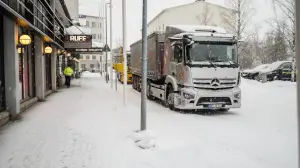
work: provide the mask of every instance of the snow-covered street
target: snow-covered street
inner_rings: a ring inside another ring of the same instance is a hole
[[[155,148],[148,150],[139,149],[134,142],[134,132],[140,128],[140,93],[135,91],[128,85],[128,107],[122,108],[122,85],[118,84],[118,92],[109,88],[110,84],[105,84],[104,77],[97,74],[85,73],[81,79],[72,82],[74,86],[69,89],[63,89],[47,98],[46,102],[38,104],[23,114],[23,119],[7,125],[0,130],[0,168],[136,168],[249,168],[297,168],[296,83],[277,81],[263,84],[255,81],[243,80],[241,85],[242,91],[242,109],[232,109],[229,113],[196,114],[185,114],[171,111],[156,102],[149,101],[147,114],[148,130],[155,139]]]

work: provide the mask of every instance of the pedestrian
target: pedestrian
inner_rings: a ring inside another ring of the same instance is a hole
[[[66,80],[65,85],[69,88],[70,88],[71,82],[71,76],[73,75],[73,71],[70,64],[69,63],[65,69],[64,68],[64,73]]]

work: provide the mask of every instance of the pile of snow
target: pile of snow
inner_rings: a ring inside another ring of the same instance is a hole
[[[84,71],[83,73],[82,71],[82,77],[97,77],[101,76],[100,73],[96,72],[98,73],[92,73],[88,71]]]
[[[68,28],[66,28],[66,30],[67,34],[71,34],[70,35],[74,34],[79,35],[86,34],[90,35],[92,34],[91,29],[91,28],[84,27],[78,26],[72,26]]]
[[[156,144],[156,139],[154,135],[149,131],[137,131],[137,133],[136,131],[132,137],[131,137],[134,141],[136,145],[140,148],[145,149],[150,149],[155,148]]]

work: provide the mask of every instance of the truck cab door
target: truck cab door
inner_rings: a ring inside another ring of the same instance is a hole
[[[170,74],[168,75],[174,76],[172,77],[176,78],[176,74],[177,60],[175,52],[176,48],[176,45],[173,45],[172,47],[172,51],[170,59],[170,63],[169,70]]]
[[[183,84],[184,83],[183,76],[183,70],[184,66],[183,61],[184,57],[183,56],[183,48],[181,44],[180,45],[176,45],[176,49],[174,53],[175,57],[176,70],[175,75],[176,73],[176,79],[179,84]]]

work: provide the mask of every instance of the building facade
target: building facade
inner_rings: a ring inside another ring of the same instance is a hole
[[[105,22],[104,24],[105,19],[101,17],[97,16],[93,16],[81,14],[79,16],[79,25],[85,28],[89,28],[91,32],[93,39],[93,47],[103,47],[106,42],[105,35]],[[103,71],[106,63],[106,57],[105,53],[100,53],[102,54],[81,54],[80,59],[80,68],[83,70],[89,70],[98,69]],[[109,64],[109,60],[108,58],[108,62]]]
[[[28,0],[24,1],[16,0],[0,0],[0,125],[3,118],[8,117],[15,118],[23,111],[39,100],[43,101],[47,95],[57,90],[57,79],[59,59],[60,52],[64,49],[64,31],[66,27],[71,25],[69,12],[63,0]],[[66,63],[61,61],[61,65]]]
[[[216,26],[225,28],[227,31],[232,32],[233,28],[230,23],[229,25],[227,20],[234,20],[236,15],[233,10],[225,7],[210,3],[203,0],[197,0],[195,2],[165,9],[162,11],[148,23],[147,28],[148,26],[148,34],[152,33],[159,30],[165,30],[166,26],[171,25],[197,25]]]
[[[65,0],[65,3],[68,8],[69,13],[72,20],[73,21],[77,21],[78,23],[79,19],[79,0]]]

